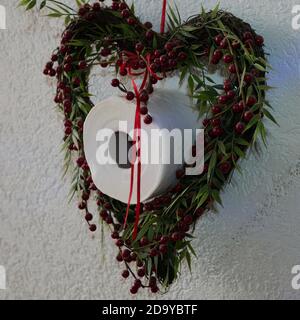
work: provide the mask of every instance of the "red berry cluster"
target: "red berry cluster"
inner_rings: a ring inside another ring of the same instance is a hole
[[[222,61],[227,66],[229,78],[224,80],[223,87],[223,93],[217,98],[217,103],[211,106],[211,117],[203,119],[203,125],[207,131],[210,139],[217,139],[221,137],[225,134],[227,128],[225,123],[228,118],[227,111],[233,114],[234,124],[234,132],[238,135],[242,135],[246,128],[247,123],[249,123],[256,114],[251,109],[257,102],[257,97],[253,94],[247,97],[240,96],[240,86],[246,88],[252,85],[261,74],[254,66],[247,72],[242,74],[239,68],[239,62],[234,57],[239,55],[244,48],[248,50],[255,50],[255,46],[261,47],[264,43],[263,37],[254,34],[253,32],[248,31],[243,34],[243,41],[231,40],[222,34],[217,34],[214,38],[214,42],[211,49],[206,50],[207,53],[212,52],[210,60],[210,63],[216,65]],[[228,175],[232,169],[232,165],[230,161],[225,161],[219,165],[219,168],[224,175]]]

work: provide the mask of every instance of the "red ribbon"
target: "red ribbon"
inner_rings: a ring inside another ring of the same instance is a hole
[[[160,32],[162,35],[165,31],[166,14],[167,1],[168,0],[163,0],[163,5],[162,12],[161,23]]]
[[[150,65],[151,56],[149,53],[146,57],[147,66],[145,72],[139,73],[132,73],[131,68],[132,67],[128,67],[128,71],[129,75],[133,76],[137,76],[144,75],[144,79],[139,89],[134,79],[132,79],[132,83],[134,90],[136,98],[136,102],[135,121],[134,126],[133,149],[132,147],[133,154],[133,158],[131,162],[130,189],[126,212],[124,223],[124,228],[126,228],[130,207],[131,202],[133,193],[134,182],[135,168],[135,163],[137,159],[137,204],[135,210],[135,220],[133,234],[133,240],[135,240],[137,236],[138,231],[138,227],[141,209],[141,109],[140,92],[145,88],[149,74],[158,80],[160,80],[163,78],[158,77],[156,73],[151,70]],[[161,33],[164,33],[165,28],[167,0],[163,0],[163,4],[161,24]],[[124,53],[129,59],[127,60],[138,60],[139,56],[135,53],[124,51]],[[121,67],[126,68],[126,64]]]

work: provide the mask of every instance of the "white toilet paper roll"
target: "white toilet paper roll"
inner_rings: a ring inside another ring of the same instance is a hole
[[[115,164],[99,164],[96,154],[99,149],[99,143],[96,138],[99,130],[104,128],[111,129],[111,135],[106,142],[106,144],[113,159],[118,160],[116,149],[116,134],[121,148],[120,152],[125,154],[127,160],[127,132],[132,139],[133,133],[135,114],[135,103],[129,102],[123,97],[114,96],[103,101],[96,105],[91,111],[87,117],[84,124],[84,148],[86,158],[91,170],[93,180],[98,189],[105,194],[122,202],[127,203],[128,199],[130,182],[130,166]],[[170,131],[178,128],[182,133],[184,129],[194,129],[199,128],[199,118],[197,121],[197,115],[192,109],[190,105],[190,98],[182,93],[174,90],[157,89],[150,99],[148,105],[149,112],[153,118],[153,122],[149,125],[145,125],[142,121],[142,138],[141,142],[142,156],[152,153],[149,157],[153,156],[153,148],[151,148],[152,138],[151,133],[153,129],[166,129]],[[148,164],[142,163],[141,190],[141,201],[145,201],[158,195],[176,183],[176,171],[182,166],[183,160],[181,164],[175,164],[173,160],[170,165],[166,163],[166,159],[173,159],[187,150],[191,150],[193,142],[191,138],[189,142],[185,141],[183,145],[175,144],[170,148],[168,147],[170,139],[169,131],[160,131],[161,137],[161,147],[157,155],[157,148],[155,156],[159,156],[159,163],[153,164],[150,160]],[[119,129],[120,121],[127,121],[128,131]],[[134,188],[132,199],[132,203],[136,204],[136,188]]]

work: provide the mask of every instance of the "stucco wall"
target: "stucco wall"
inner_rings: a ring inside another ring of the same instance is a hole
[[[128,292],[129,284],[122,283],[119,274],[121,270],[115,261],[116,250],[107,232],[102,247],[100,231],[92,238],[74,202],[68,205],[67,198],[70,183],[61,180],[62,155],[59,150],[62,134],[62,125],[52,103],[54,85],[40,73],[52,50],[56,45],[63,27],[61,21],[51,20],[39,16],[37,12],[26,13],[16,7],[17,0],[0,0],[7,10],[7,30],[0,30],[0,265],[5,266],[7,273],[7,290],[0,290],[0,299],[30,298],[37,299],[100,299],[131,298]],[[300,68],[300,31],[294,31],[291,26],[293,0],[231,0],[221,2],[221,6],[249,22],[264,35],[274,71],[270,73],[270,84],[277,87],[268,97],[275,109],[274,113],[280,123],[280,128],[269,126],[269,145],[260,158],[250,157],[242,163],[243,175],[235,174],[233,183],[223,193],[224,207],[218,215],[209,215],[198,224],[194,243],[199,259],[193,261],[193,275],[184,268],[182,276],[165,296],[157,298],[170,299],[211,299],[300,298],[300,292],[291,288],[291,269],[296,264],[300,264],[300,153]],[[159,25],[160,0],[136,0],[136,10],[143,19],[148,19]],[[201,2],[208,8],[215,5],[215,0],[177,0],[183,18],[198,12]],[[114,93],[108,82],[111,76],[94,79],[98,100]],[[155,298],[145,292],[139,298]]]

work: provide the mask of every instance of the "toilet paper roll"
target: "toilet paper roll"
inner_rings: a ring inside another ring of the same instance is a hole
[[[193,140],[183,143],[170,143],[170,132],[174,129],[181,132],[185,129],[195,129],[200,127],[198,116],[191,108],[190,98],[183,93],[173,90],[157,89],[149,101],[148,108],[153,120],[149,126],[142,123],[141,153],[143,158],[150,161],[142,161],[141,186],[141,201],[144,202],[160,194],[176,183],[176,171],[183,165],[184,159],[181,164],[174,163],[174,159],[179,159],[188,149],[191,153]],[[130,182],[130,164],[118,164],[120,160],[131,156],[127,142],[127,133],[132,140],[133,134],[135,114],[135,103],[127,101],[124,97],[114,96],[99,103],[92,109],[85,120],[83,136],[85,155],[90,168],[93,180],[98,189],[107,195],[122,202],[127,203],[128,199]],[[100,146],[102,151],[107,148],[107,152],[116,163],[99,164],[99,154]],[[110,133],[106,140],[99,143],[96,138],[99,133],[99,129],[109,129]],[[160,148],[158,149],[152,132],[160,133]],[[136,188],[134,188],[131,204],[136,204]],[[120,121],[127,123],[128,129],[120,128]],[[115,148],[121,146],[119,153]],[[156,163],[152,163],[151,159],[156,159]],[[173,161],[168,163],[168,159]]]

